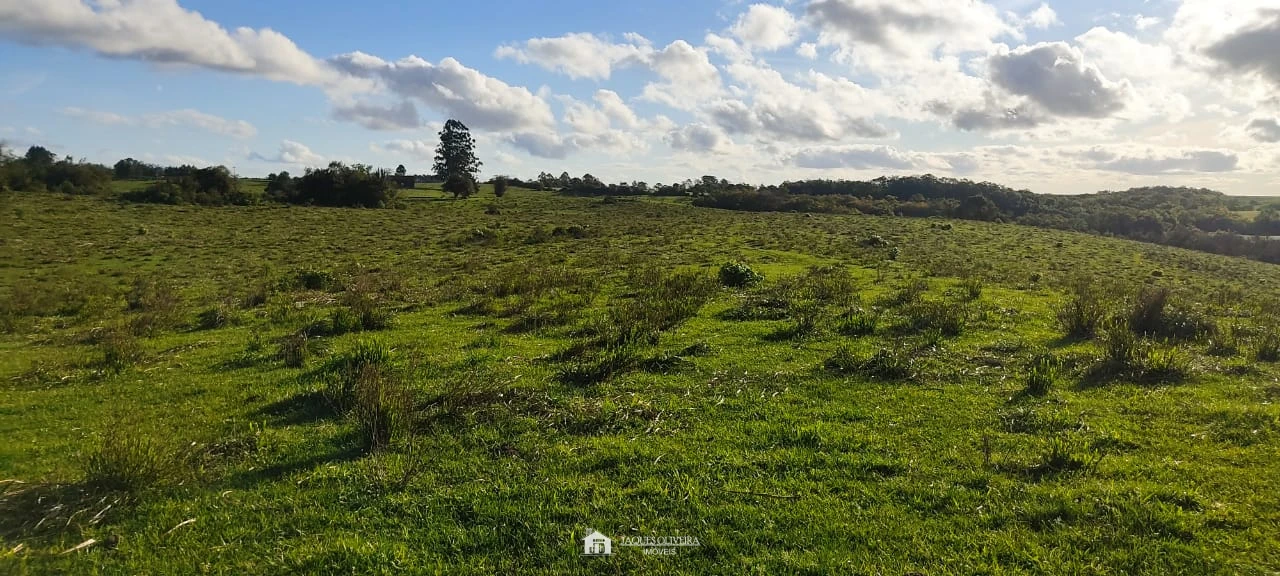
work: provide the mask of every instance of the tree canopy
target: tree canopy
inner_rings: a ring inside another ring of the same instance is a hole
[[[449,119],[439,133],[440,142],[436,150],[433,169],[438,178],[446,181],[452,176],[466,176],[474,181],[482,164],[476,157],[474,152],[475,144],[468,128],[462,123],[456,120]]]

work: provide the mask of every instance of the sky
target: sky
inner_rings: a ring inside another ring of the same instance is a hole
[[[924,173],[1004,184],[1043,193],[1084,193],[1151,185],[1196,186],[1245,195],[1280,195],[1280,0],[793,0],[774,3],[687,0],[406,2],[314,0],[0,0],[0,140],[17,150],[39,143],[61,154],[109,164],[126,157],[162,164],[223,164],[248,177],[303,169],[336,160],[428,173],[444,120],[459,119],[473,131],[484,175],[591,174],[607,182],[667,183],[709,175],[757,185],[812,178],[862,178]]]

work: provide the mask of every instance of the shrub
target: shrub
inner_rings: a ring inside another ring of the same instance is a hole
[[[147,278],[140,277],[135,279],[126,297],[128,309],[139,313],[131,322],[131,327],[134,333],[140,335],[150,335],[161,329],[171,328],[177,323],[180,298],[171,283],[155,277]]]
[[[192,166],[184,166],[174,170],[162,180],[144,188],[127,192],[121,196],[126,200],[134,202],[172,204],[236,205],[256,204],[262,197],[242,188],[238,179],[226,168],[222,166],[199,168]]]
[[[365,368],[357,374],[353,392],[353,402],[351,414],[359,427],[362,437],[369,448],[377,450],[390,446],[394,440],[407,434],[411,428],[414,405],[413,395],[397,374],[384,368],[374,369]]]
[[[1124,322],[1114,318],[1104,326],[1101,333],[1104,356],[1104,361],[1112,373],[1118,373],[1133,369],[1139,366],[1139,343],[1135,335]]]
[[[136,431],[123,431],[114,426],[96,448],[83,458],[84,479],[87,484],[97,489],[114,490],[135,494],[154,488],[173,478],[180,469],[180,459],[146,436]]]
[[[335,275],[330,270],[308,269],[297,270],[292,285],[306,290],[327,291],[332,289],[338,285]]]
[[[1069,437],[1064,435],[1059,435],[1052,438],[1038,463],[1025,469],[1025,473],[1034,477],[1041,477],[1088,471],[1094,468],[1098,461],[1098,456],[1083,456],[1078,453],[1075,443],[1071,441]]]
[[[340,162],[331,162],[326,168],[316,169],[308,168],[301,178],[295,179],[292,191],[285,190],[277,199],[290,203],[329,206],[378,208],[390,207],[396,204],[399,192],[398,185],[394,184],[387,170],[375,170],[371,166],[360,164],[347,165]]]
[[[627,345],[642,342],[655,343],[660,333],[673,329],[698,313],[715,292],[716,286],[710,279],[697,272],[684,272],[669,274],[657,269],[648,269],[638,273],[632,282],[641,288],[635,298],[610,309],[598,326],[599,343],[605,346]]]
[[[1169,289],[1161,287],[1155,288],[1145,286],[1140,289],[1131,306],[1128,318],[1130,328],[1135,332],[1142,335],[1158,335],[1164,331],[1164,315],[1169,295]]]
[[[1240,353],[1240,343],[1237,334],[1238,331],[1236,327],[1228,325],[1221,330],[1215,332],[1210,337],[1206,352],[1211,355],[1221,357],[1233,357]]]
[[[858,308],[849,311],[842,315],[837,324],[837,332],[846,336],[865,336],[874,334],[879,321],[879,313]]]
[[[882,348],[870,357],[864,359],[856,357],[847,347],[841,346],[832,357],[824,362],[824,367],[828,370],[842,374],[858,374],[870,378],[885,380],[898,380],[910,378],[912,374],[911,363],[902,352]]]
[[[1174,346],[1153,346],[1147,349],[1142,359],[1141,374],[1144,379],[1165,382],[1179,381],[1185,378],[1189,372],[1189,366],[1185,356]]]
[[[507,191],[508,185],[508,180],[504,177],[495,177],[492,182],[494,193],[496,197],[503,197]]]
[[[1067,301],[1057,310],[1056,317],[1058,324],[1069,338],[1091,338],[1095,336],[1101,326],[1107,311],[1103,297],[1099,290],[1087,279],[1079,279],[1072,285],[1072,293]]]
[[[442,185],[442,190],[447,193],[452,194],[455,198],[468,198],[476,193],[477,187],[475,180],[468,174],[451,174]]]
[[[351,278],[346,284],[341,300],[348,310],[347,314],[342,312],[343,330],[339,332],[337,324],[334,325],[335,334],[361,330],[381,330],[389,328],[392,322],[392,313],[380,304],[383,293],[394,288],[387,285],[374,275],[366,273],[360,273]],[[335,322],[340,319],[335,316]]]
[[[359,331],[363,329],[363,323],[360,315],[350,308],[342,307],[334,310],[331,314],[329,328],[328,332],[333,335],[340,335]]]
[[[1165,338],[1180,340],[1199,340],[1206,337],[1213,337],[1218,334],[1219,328],[1213,319],[1201,313],[1179,307],[1169,307],[1165,311],[1158,335]]]
[[[119,373],[140,361],[143,356],[143,348],[132,332],[121,327],[116,327],[103,333],[98,344],[102,355],[99,362],[100,366],[115,373]]]
[[[922,279],[914,279],[903,286],[883,300],[884,305],[890,307],[900,307],[917,302],[928,291],[928,283]]]
[[[981,298],[983,290],[983,284],[980,278],[966,278],[961,284],[962,292],[962,296],[965,301],[975,301]]]
[[[321,394],[337,412],[354,420],[367,447],[377,451],[390,445],[398,438],[410,432],[415,404],[412,392],[404,380],[404,369],[397,360],[395,350],[377,341],[359,341],[351,350],[332,359],[312,374],[311,378],[321,382]]]
[[[1026,392],[1031,395],[1040,396],[1047,394],[1057,377],[1057,370],[1058,362],[1052,355],[1042,354],[1033,359],[1028,369]]]
[[[1280,361],[1280,332],[1272,330],[1264,333],[1259,340],[1255,349],[1254,354],[1257,361],[1271,363]]]
[[[826,316],[826,312],[819,302],[814,300],[805,300],[797,302],[792,302],[789,308],[788,314],[792,321],[791,325],[775,333],[774,337],[780,339],[804,339],[818,334],[822,323]]]
[[[224,327],[231,322],[230,312],[226,307],[218,305],[204,310],[197,315],[197,328],[201,330],[210,330]]]
[[[863,241],[863,244],[869,247],[882,247],[889,246],[889,242],[879,235],[871,235]]]
[[[720,284],[727,287],[736,288],[748,288],[756,285],[763,281],[764,277],[761,273],[753,269],[746,264],[738,262],[729,262],[724,264],[720,267],[718,276]]]
[[[838,266],[816,266],[808,269],[804,275],[787,279],[778,288],[778,294],[800,300],[813,300],[823,305],[830,304],[845,306],[853,304],[860,299],[856,285],[846,268]]]
[[[602,352],[590,357],[577,359],[569,366],[561,370],[558,376],[562,382],[582,386],[600,383],[635,369],[640,365],[640,358],[629,346],[616,346],[607,348]]]
[[[905,307],[904,314],[907,320],[907,327],[913,330],[921,332],[935,330],[948,337],[955,337],[963,333],[968,320],[968,310],[963,306],[937,301],[921,301]]]
[[[288,367],[297,368],[303,367],[312,355],[312,345],[308,330],[304,328],[291,333],[280,340],[276,357]]]
[[[704,341],[700,341],[689,345],[679,352],[679,356],[693,356],[695,357],[711,355],[714,351],[713,347],[708,343]]]
[[[390,377],[394,367],[394,350],[376,341],[360,341],[353,349],[331,360],[320,369],[318,375],[325,383],[323,394],[339,411],[345,411],[352,406],[356,398],[357,389],[362,381],[378,378],[385,376]]]

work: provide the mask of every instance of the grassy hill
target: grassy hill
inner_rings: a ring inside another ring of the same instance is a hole
[[[0,200],[0,563],[2,573],[595,573],[599,572],[1261,574],[1280,568],[1280,420],[1275,303],[1280,296],[1280,266],[1123,240],[1005,224],[918,218],[731,212],[667,201],[572,198],[520,190],[457,202],[425,189],[396,210],[129,205],[88,197],[21,193]],[[1090,337],[1069,338],[1056,317],[1071,302],[1097,306],[1120,320]],[[622,536],[693,536],[701,544],[665,557],[618,545]],[[717,279],[727,261],[742,262],[765,278],[753,287],[725,287]],[[591,528],[616,538],[612,558],[582,558],[578,541]],[[1157,288],[1169,288],[1168,304],[1156,306]]]

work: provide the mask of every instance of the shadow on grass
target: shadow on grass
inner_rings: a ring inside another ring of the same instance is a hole
[[[110,519],[111,515],[129,507],[129,498],[123,494],[97,489],[81,483],[25,483],[15,480],[0,481],[0,540],[10,543],[22,543],[40,545],[51,545],[59,541],[66,534],[79,534]]]
[[[1052,349],[1060,349],[1091,340],[1091,338],[1086,336],[1078,336],[1064,335],[1056,338],[1046,344],[1046,347]]]
[[[262,408],[257,412],[257,416],[268,418],[273,425],[297,425],[313,423],[326,419],[335,417],[334,409],[320,391],[312,391],[303,393],[274,402]]]
[[[1082,392],[1117,384],[1131,383],[1135,385],[1148,387],[1174,385],[1185,383],[1191,376],[1185,369],[1151,369],[1138,366],[1129,366],[1107,362],[1102,362],[1085,370],[1082,376],[1076,383],[1074,387],[1075,391]]]
[[[299,472],[311,470],[323,465],[349,462],[359,459],[369,452],[355,430],[331,439],[319,446],[312,446],[313,451],[303,456],[272,464],[259,468],[255,468],[230,476],[226,482],[230,486],[239,489],[248,489],[265,482],[274,482]]]

